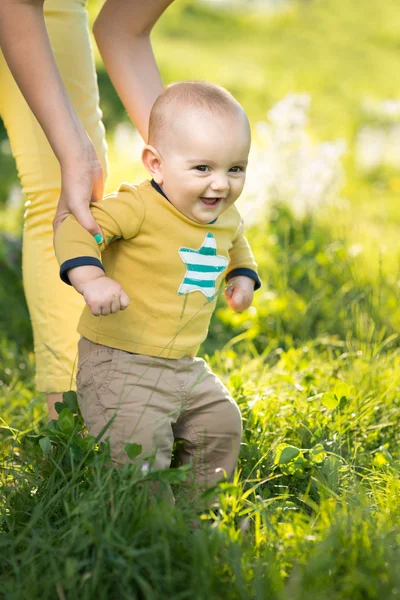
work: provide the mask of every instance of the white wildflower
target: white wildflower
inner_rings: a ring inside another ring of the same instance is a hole
[[[147,474],[148,473],[150,469],[149,462],[146,461],[145,460],[141,466],[141,471],[143,474]]]
[[[310,96],[306,94],[289,94],[268,112],[269,122],[257,123],[255,130],[255,144],[250,154],[247,181],[243,194],[237,203],[246,223],[252,224],[265,217],[269,207],[274,203],[281,202],[288,204],[297,216],[302,216],[337,198],[344,179],[344,173],[341,158],[347,147],[343,140],[315,144],[306,130],[309,120]]]
[[[358,243],[351,245],[348,249],[348,255],[351,257],[355,257],[357,256],[363,252],[363,248],[362,244]]]
[[[396,169],[400,169],[400,98],[396,99],[387,99],[382,101],[378,101],[370,99],[365,100],[362,106],[365,122],[360,128],[356,136],[356,145],[355,150],[356,164],[359,169],[364,172],[369,172],[384,167]]]

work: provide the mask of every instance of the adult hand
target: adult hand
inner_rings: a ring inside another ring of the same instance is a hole
[[[55,217],[53,221],[54,233],[63,221],[69,214],[73,214],[82,227],[83,227],[93,235],[102,234],[101,229],[94,219],[89,207],[90,202],[95,202],[102,199],[104,186],[102,168],[92,145],[91,144],[85,150],[81,158],[72,164],[61,166],[61,172],[62,182],[61,193]]]
[[[238,276],[229,281],[228,286],[225,290],[224,294],[230,308],[236,312],[241,312],[248,308],[251,304],[253,299],[255,282],[251,278],[244,276]]]

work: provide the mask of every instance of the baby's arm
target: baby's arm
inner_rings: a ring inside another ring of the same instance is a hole
[[[60,267],[60,277],[64,282],[73,286],[84,298],[93,315],[97,316],[115,313],[126,308],[129,304],[129,299],[120,284],[116,281],[106,276],[102,262],[102,253],[115,239],[128,240],[138,234],[144,218],[144,205],[140,195],[136,192],[135,188],[121,186],[117,193],[111,194],[101,201],[91,205],[92,214],[101,227],[103,237],[98,241],[81,226],[72,215],[63,221],[55,235],[55,251]]]
[[[249,277],[245,276],[232,277],[232,278],[225,290],[224,294],[230,308],[236,312],[241,312],[247,309],[252,304],[255,286],[255,281]]]
[[[243,223],[241,223],[236,236],[233,241],[233,245],[230,251],[230,261],[226,278],[228,285],[224,294],[230,308],[236,312],[241,312],[249,307],[252,303],[254,292],[262,285],[257,272],[257,266],[248,242],[243,233]]]
[[[129,298],[119,283],[105,275],[103,270],[99,267],[90,265],[85,265],[72,268],[67,271],[69,281],[78,292],[83,295],[86,303],[94,316],[105,316],[126,309],[129,304]]]

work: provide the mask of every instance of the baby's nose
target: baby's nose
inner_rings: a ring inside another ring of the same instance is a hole
[[[225,191],[229,189],[229,184],[228,177],[225,175],[220,174],[222,175],[216,175],[213,180],[211,184],[211,188],[215,191]]]

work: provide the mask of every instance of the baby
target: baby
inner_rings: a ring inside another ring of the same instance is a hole
[[[78,328],[80,334],[77,382],[78,402],[89,433],[96,436],[109,424],[104,436],[109,436],[113,461],[118,464],[129,460],[124,446],[132,442],[142,446],[136,461],[150,461],[154,468],[169,468],[174,440],[181,440],[177,450],[179,464],[191,463],[192,480],[202,489],[214,484],[225,475],[231,476],[238,460],[242,429],[240,411],[227,389],[196,354],[206,336],[220,286],[224,278],[228,283],[225,293],[229,306],[238,313],[250,306],[254,292],[260,285],[256,264],[243,231],[240,215],[234,205],[243,189],[250,146],[250,130],[247,116],[237,101],[225,89],[210,83],[189,81],[172,84],[159,96],[151,112],[149,127],[149,144],[144,147],[142,160],[152,179],[137,185],[123,183],[116,192],[91,205],[92,213],[102,229],[103,238],[96,240],[69,215],[56,234],[55,247],[62,279],[83,295],[86,303]]]

